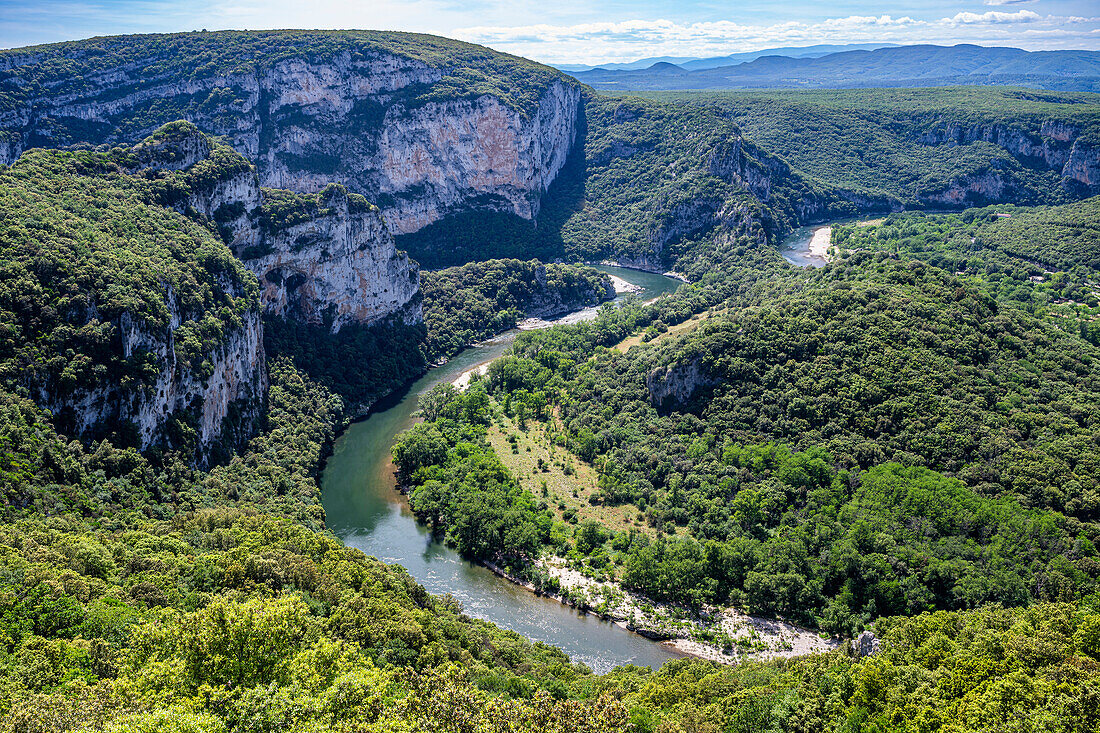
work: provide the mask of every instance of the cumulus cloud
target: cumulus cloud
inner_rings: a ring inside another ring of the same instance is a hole
[[[1022,10],[1015,12],[990,11],[980,14],[969,12],[959,12],[949,21],[959,24],[988,24],[1021,23],[1035,22],[1041,20],[1042,16],[1030,10]]]
[[[767,25],[757,25],[727,21],[684,23],[663,19],[557,25],[549,23],[521,26],[478,26],[459,28],[452,32],[456,37],[552,63],[595,63],[628,61],[651,56],[715,56],[770,47],[863,42],[926,43],[995,43],[999,45],[1019,45],[1026,48],[1100,48],[1100,19],[1041,15],[1027,8],[1014,11],[959,12],[953,16],[928,20],[887,15],[855,15],[810,22],[784,22]]]

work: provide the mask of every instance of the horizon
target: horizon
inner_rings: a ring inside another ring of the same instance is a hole
[[[614,0],[598,5],[570,0],[551,8],[537,7],[529,0],[477,0],[468,4],[449,0],[383,0],[354,4],[323,0],[306,7],[288,0],[242,0],[229,4],[201,0],[184,4],[153,0],[102,0],[96,2],[0,0],[0,48],[6,50],[104,36],[232,30],[375,30],[426,33],[474,43],[551,65],[586,65],[619,64],[660,57],[708,58],[780,48],[874,43],[912,45],[1010,47],[1030,51],[1100,51],[1100,19],[1091,0],[997,0],[918,3],[896,0],[888,4],[842,1],[823,14],[815,4],[800,2],[777,8],[765,3],[748,2],[734,9],[704,0],[677,3],[661,0],[633,3]]]

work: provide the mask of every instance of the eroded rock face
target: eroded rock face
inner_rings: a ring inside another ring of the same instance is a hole
[[[581,95],[579,86],[561,76],[540,89],[535,111],[515,109],[491,94],[424,102],[414,96],[442,80],[446,72],[416,59],[376,50],[312,58],[289,58],[235,72],[207,76],[149,72],[158,59],[89,73],[82,83],[57,87],[0,112],[0,163],[11,163],[25,148],[82,142],[115,144],[132,143],[173,119],[187,119],[207,133],[225,136],[233,148],[255,163],[262,186],[304,192],[316,192],[335,181],[377,203],[392,233],[411,233],[449,214],[471,209],[506,211],[531,220],[538,214],[540,198],[560,170],[576,138]],[[15,53],[0,58],[0,72],[33,72],[41,57]],[[195,152],[178,163],[184,168]],[[149,121],[137,129],[134,120]]]
[[[982,141],[998,146],[1026,164],[1033,165],[1059,172],[1066,187],[1081,192],[1095,192],[1100,190],[1100,150],[1081,139],[1081,131],[1077,126],[1057,120],[1046,120],[1040,124],[1038,136],[1006,125],[997,123],[969,124],[948,122],[919,136],[919,142],[926,145],[954,144],[959,145]],[[978,196],[984,201],[991,201],[1004,196],[1006,185],[1003,177],[992,171],[976,180],[959,181],[941,195],[929,200],[938,203],[954,203]]]
[[[332,187],[321,194],[323,214],[302,223],[261,233],[261,255],[243,257],[243,261],[260,279],[263,300],[269,312],[315,324],[328,323],[335,333],[348,323],[367,324],[391,317],[411,325],[422,321],[419,269],[405,253],[397,251],[392,237],[377,208],[350,204],[348,195],[342,187]]]
[[[860,658],[877,655],[880,651],[880,641],[872,632],[864,631],[859,634],[852,642],[852,653],[856,658]]]
[[[229,446],[239,445],[254,433],[259,420],[267,387],[267,376],[261,317],[257,309],[242,314],[238,327],[229,329],[212,350],[204,354],[199,365],[182,358],[177,348],[177,331],[190,320],[169,285],[167,295],[169,320],[166,328],[152,328],[144,319],[125,311],[115,322],[123,358],[137,357],[155,366],[156,376],[152,383],[138,386],[108,381],[61,396],[45,388],[38,390],[37,401],[56,415],[78,435],[96,435],[103,425],[133,425],[139,445],[144,449],[162,440],[167,422],[172,417],[187,411],[193,419],[196,436],[197,461],[202,464],[213,442],[221,440]],[[240,284],[224,280],[217,285],[239,296]]]
[[[241,156],[215,144],[194,126],[175,123],[171,143],[144,142],[134,150],[144,175],[159,169],[161,159],[173,162],[168,169],[182,171],[190,195],[174,204],[178,210],[214,222],[224,241],[260,281],[262,301],[267,312],[313,324],[327,324],[334,333],[349,323],[368,324],[392,317],[409,324],[422,322],[419,269],[404,252],[399,252],[378,208],[338,184],[330,184],[318,194],[306,195],[261,188],[257,171]]]
[[[712,386],[718,382],[706,372],[701,358],[697,357],[684,363],[655,368],[646,375],[646,385],[652,403],[660,409],[668,409],[685,405],[690,402],[697,392],[703,388]]]

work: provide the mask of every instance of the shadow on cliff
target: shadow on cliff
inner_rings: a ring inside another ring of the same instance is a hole
[[[584,207],[587,172],[585,149],[588,131],[583,103],[578,114],[577,132],[571,151],[558,175],[542,197],[538,215],[535,221],[526,220],[512,213],[496,210],[497,206],[508,205],[504,199],[488,196],[473,202],[474,209],[450,215],[416,232],[396,237],[396,244],[426,269],[437,269],[491,259],[504,258],[554,260],[568,256],[562,234],[562,229],[569,217]]]

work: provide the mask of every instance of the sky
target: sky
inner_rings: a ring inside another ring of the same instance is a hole
[[[942,0],[865,2],[808,0],[724,2],[713,0],[595,0],[183,0],[99,0],[93,3],[70,0],[0,0],[0,47],[9,48],[102,35],[183,31],[202,29],[355,28],[425,32],[466,40],[547,63],[598,63],[631,61],[651,56],[711,56],[783,46],[873,42],[1001,45],[1037,50],[1062,49],[1100,50],[1100,0]]]

